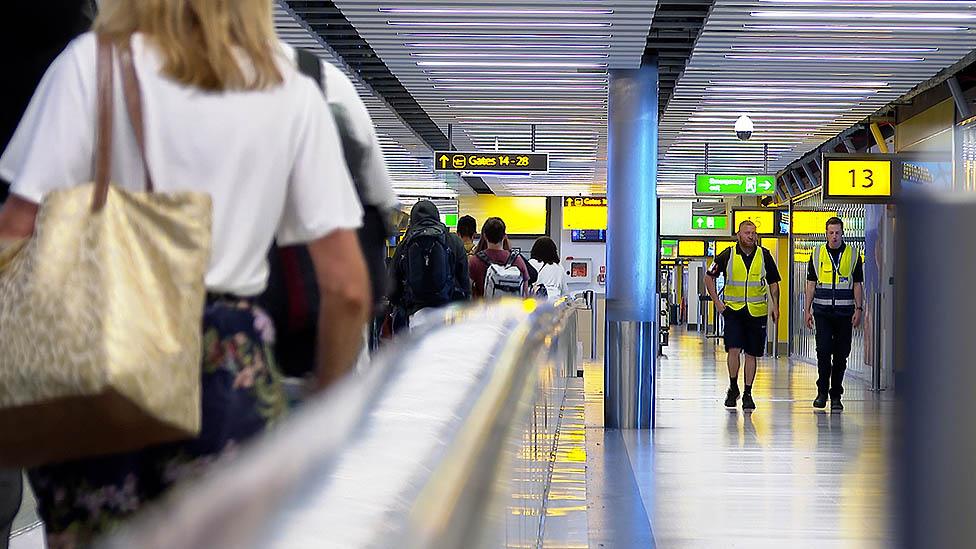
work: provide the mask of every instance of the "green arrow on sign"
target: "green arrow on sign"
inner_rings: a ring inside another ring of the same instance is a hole
[[[775,193],[775,176],[769,175],[724,175],[701,174],[696,176],[696,195],[741,195],[756,196],[771,195]]]

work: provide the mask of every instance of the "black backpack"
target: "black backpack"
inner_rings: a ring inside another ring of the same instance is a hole
[[[317,326],[320,296],[315,269],[306,245],[279,247],[275,243],[268,252],[269,276],[267,289],[257,302],[272,316],[276,331],[275,356],[280,370],[289,376],[300,377],[314,370],[318,330]],[[362,177],[358,170],[362,156],[361,148],[349,138],[337,119],[347,166],[354,180],[364,210],[363,225],[356,233],[366,262],[372,288],[374,313],[378,314],[389,293],[390,286],[386,264],[386,241],[392,233],[385,215],[376,205],[367,204],[363,199]],[[302,73],[313,79],[325,94],[322,70],[319,58],[307,50],[297,49],[298,66]]]
[[[448,235],[443,228],[434,226],[418,229],[412,232],[403,244],[404,248],[399,260],[400,264],[398,270],[402,278],[404,305],[410,313],[421,308],[442,306],[452,301],[455,296],[455,282],[453,270],[457,258],[448,240]]]

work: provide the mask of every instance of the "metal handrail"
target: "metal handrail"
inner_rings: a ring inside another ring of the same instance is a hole
[[[456,412],[460,419],[439,458],[418,468],[399,497],[399,516],[384,515],[383,529],[374,533],[367,545],[430,547],[472,546],[486,530],[484,507],[494,500],[482,496],[497,479],[506,456],[500,437],[517,427],[526,413],[526,394],[538,376],[537,359],[556,345],[564,346],[570,360],[575,360],[576,342],[558,341],[564,327],[582,305],[580,300],[565,298],[553,305],[530,301],[443,309],[438,322],[383,351],[363,377],[348,379],[245,450],[239,460],[218,469],[194,486],[178,489],[164,502],[103,542],[104,547],[144,547],[285,546],[281,538],[283,517],[318,489],[327,491],[330,475],[335,472],[347,450],[364,437],[373,410],[409,373],[409,363],[431,337],[449,338],[453,332],[471,322],[497,322],[497,357],[484,384],[475,385],[467,409]],[[303,525],[290,525],[289,537],[300,536]],[[332,532],[352,526],[338,524],[332,526]],[[321,521],[327,523],[331,517],[322,515]]]

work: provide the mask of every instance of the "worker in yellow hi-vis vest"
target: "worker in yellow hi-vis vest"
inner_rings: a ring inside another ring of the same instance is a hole
[[[843,241],[844,228],[842,219],[834,217],[826,222],[827,244],[818,246],[810,257],[805,294],[805,319],[808,327],[816,330],[816,345],[818,361],[818,395],[812,404],[816,409],[824,409],[829,395],[832,411],[842,411],[843,381],[851,348],[853,328],[861,324],[863,309],[863,261],[860,254]]]
[[[739,225],[737,234],[738,242],[734,248],[728,248],[718,255],[705,277],[705,285],[718,311],[725,320],[724,340],[728,358],[730,385],[726,395],[725,406],[732,409],[736,406],[740,393],[737,380],[740,367],[740,353],[745,352],[745,368],[744,391],[742,395],[742,410],[754,410],[756,405],[752,396],[752,388],[756,375],[758,358],[764,355],[767,336],[767,318],[771,316],[774,323],[779,319],[779,284],[781,278],[774,260],[769,251],[758,244],[756,225],[751,221],[745,220]],[[716,280],[721,274],[725,277],[724,301],[717,295]]]

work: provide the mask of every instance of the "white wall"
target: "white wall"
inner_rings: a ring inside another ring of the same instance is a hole
[[[606,243],[572,243],[571,238],[571,231],[562,229],[562,199],[558,197],[552,197],[549,202],[550,208],[550,236],[557,244],[563,263],[564,269],[568,270],[567,257],[592,259],[593,274],[591,283],[569,283],[569,292],[575,292],[589,289],[599,294],[605,294],[606,287],[596,281],[601,267],[606,267]]]

